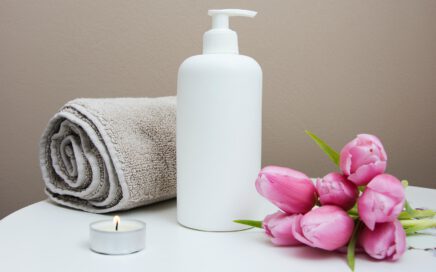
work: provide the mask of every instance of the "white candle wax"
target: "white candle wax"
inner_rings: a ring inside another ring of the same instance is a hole
[[[113,220],[105,220],[103,221],[98,221],[90,224],[90,248],[94,251],[100,253],[113,255],[128,254],[142,250],[145,246],[145,223],[138,220],[122,220],[117,227]]]

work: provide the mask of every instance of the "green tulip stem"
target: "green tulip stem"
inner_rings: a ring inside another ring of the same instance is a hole
[[[350,269],[354,272],[355,266],[355,250],[358,233],[361,226],[361,221],[357,219],[354,227],[353,232],[347,247],[347,263]]]
[[[409,212],[405,211],[401,212],[398,218],[398,219],[402,220],[413,219],[413,218],[417,219],[430,218],[435,216],[436,214],[436,212],[432,210],[414,210],[414,211],[411,215]]]
[[[401,219],[408,219],[417,218],[415,219],[434,217],[436,214],[436,212],[432,210],[419,210],[412,208],[412,207],[406,199],[405,204],[405,211],[401,212],[398,218]]]
[[[436,226],[436,220],[432,219],[422,219],[416,220],[410,219],[412,220],[399,220],[402,225],[407,235],[413,234],[417,232],[418,231],[424,230],[430,228],[435,228]]]

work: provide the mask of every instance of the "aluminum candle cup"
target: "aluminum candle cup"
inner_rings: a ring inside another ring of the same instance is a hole
[[[111,220],[105,220],[94,222],[90,224],[90,249],[93,251],[104,254],[113,255],[119,255],[128,254],[140,251],[145,248],[145,223],[138,220],[124,220],[121,222],[119,217],[115,216],[113,221]]]

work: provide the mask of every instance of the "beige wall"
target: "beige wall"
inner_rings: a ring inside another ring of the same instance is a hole
[[[51,115],[65,102],[76,97],[154,96],[175,95],[177,68],[184,58],[201,52],[201,36],[211,23],[205,11],[210,8],[237,7],[257,10],[260,14],[254,19],[233,19],[231,25],[239,32],[241,52],[256,58],[264,69],[264,114],[263,163],[283,165],[299,169],[315,177],[335,169],[304,133],[303,129],[310,129],[338,148],[360,132],[374,133],[383,140],[389,155],[389,172],[409,180],[414,185],[436,188],[436,1],[399,1],[395,0],[353,1],[178,1],[38,0],[0,0],[0,146],[0,218],[19,208],[44,198],[37,156],[39,136]]]

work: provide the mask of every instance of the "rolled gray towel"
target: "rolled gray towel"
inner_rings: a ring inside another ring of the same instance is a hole
[[[176,193],[176,150],[175,146],[176,104],[176,97],[162,97],[160,98],[118,98],[96,99],[77,99],[69,102],[60,109],[49,122],[40,142],[40,165],[47,195],[54,201],[60,204],[89,212],[102,213],[128,209],[175,197]]]

